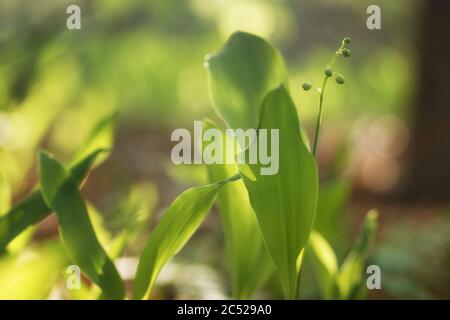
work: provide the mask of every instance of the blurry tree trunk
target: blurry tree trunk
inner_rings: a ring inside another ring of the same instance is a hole
[[[411,139],[410,162],[407,196],[413,199],[428,199],[449,201],[450,197],[450,43],[449,39],[450,21],[450,1],[434,0],[425,0],[422,4],[421,16],[418,22],[422,24],[418,35],[418,81],[417,94],[413,111],[413,123]]]

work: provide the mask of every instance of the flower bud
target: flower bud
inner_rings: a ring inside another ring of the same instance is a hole
[[[344,48],[342,52],[343,56],[347,58],[351,56],[351,50],[347,48]]]
[[[324,70],[324,72],[327,77],[331,77],[333,75],[333,71],[330,69],[328,68]]]
[[[344,84],[345,82],[345,80],[343,76],[339,74],[338,76],[337,74],[336,81],[338,84]]]
[[[302,85],[303,90],[307,91],[311,89],[312,87],[312,85],[310,83],[306,82]]]
[[[346,37],[343,39],[343,43],[345,44],[349,44],[351,42],[351,38],[350,37]]]

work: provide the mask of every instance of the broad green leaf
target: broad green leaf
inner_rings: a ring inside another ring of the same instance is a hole
[[[324,237],[318,232],[313,230],[310,236],[307,249],[307,254],[313,263],[313,270],[318,282],[319,288],[323,298],[328,299],[332,299],[335,292],[335,279],[338,269],[338,262],[333,249]]]
[[[0,217],[0,252],[4,251],[11,241],[15,239],[17,236],[28,228],[38,223],[50,215],[51,211],[46,205],[39,190],[32,193],[25,199],[15,205],[5,214]]]
[[[229,128],[257,128],[261,104],[264,97],[267,93],[282,84],[287,84],[287,76],[283,60],[279,52],[263,39],[254,35],[242,32],[235,32],[229,39],[221,50],[217,53],[207,56],[206,65],[208,70],[210,91],[214,107]]]
[[[39,189],[38,189],[12,207],[8,212],[0,217],[0,252],[4,250],[13,239],[28,228],[42,221],[51,214],[51,209],[46,204]],[[79,185],[88,173],[97,155],[103,151],[101,150],[96,150],[73,166],[70,170],[73,181]]]
[[[248,195],[242,180],[239,180],[233,183],[225,185],[220,191],[217,201],[224,230],[225,243],[231,277],[233,298],[246,299],[250,298],[252,294],[262,283],[268,275],[272,267],[270,259],[267,253],[257,221],[256,216],[249,202]],[[236,174],[238,169],[236,164],[212,164],[207,166],[210,182],[215,182],[223,180]],[[219,148],[222,147],[221,151],[216,151],[224,156],[222,163],[226,163],[225,160],[226,148],[236,148],[236,144],[230,139],[222,139],[222,141],[216,144]],[[204,121],[205,130],[212,129],[219,130],[225,138],[225,131],[218,128],[217,125],[210,121]]]
[[[91,280],[95,283],[102,289],[104,297],[108,299],[123,299],[125,294],[123,283],[113,263],[99,242],[97,238],[89,218],[86,205],[74,180],[59,162],[44,152],[40,153],[39,162],[40,184],[43,196],[48,206],[58,215],[59,229],[63,244],[69,256]]]
[[[27,229],[43,220],[51,214],[51,210],[47,207],[39,189],[37,189],[24,199],[16,204],[7,212],[0,216],[0,252],[4,251],[8,245],[14,238]],[[113,114],[101,120],[97,126],[95,127],[87,140],[74,158],[79,160],[70,162],[69,169],[73,179],[79,186],[83,182],[89,171],[94,165],[94,161],[96,161],[96,165],[105,160],[109,154],[108,150],[112,148],[112,133],[116,116],[117,115]],[[97,159],[100,154],[103,154],[100,160]]]
[[[108,248],[115,242],[116,238],[112,239],[112,235],[110,231],[106,226],[105,221],[102,215],[92,203],[88,202],[86,203],[90,221],[100,244],[105,250],[110,258],[113,260],[119,257],[120,251],[115,251],[113,256]],[[97,300],[102,297],[102,293],[101,289],[97,286],[91,286],[90,284],[81,282],[79,289],[73,290],[67,290],[66,293],[69,300]]]
[[[7,255],[0,259],[0,300],[9,299],[13,300],[20,299],[47,299],[56,281],[61,275],[61,271],[68,262],[66,254],[60,244],[53,241],[49,241],[35,248],[26,248],[17,254]]]
[[[279,129],[279,172],[273,175],[263,175],[260,170],[266,166],[261,163],[253,164],[239,164],[239,169],[249,194],[251,204],[256,213],[261,230],[270,254],[277,268],[286,298],[293,299],[297,297],[298,281],[301,261],[300,257],[307,242],[312,228],[317,205],[318,189],[318,175],[316,162],[302,141],[296,109],[285,87],[281,86],[267,94],[263,102],[259,129]],[[268,142],[268,150],[271,150],[272,143],[277,143],[270,138]],[[246,160],[250,151],[246,149]],[[270,130],[266,137],[271,137]]]
[[[365,284],[363,276],[366,273],[364,269],[369,249],[377,227],[377,219],[378,215],[376,210],[372,210],[367,213],[362,230],[358,238],[354,247],[345,260],[339,271],[336,279],[339,290],[340,299],[356,299],[361,297],[365,292]]]
[[[176,198],[166,211],[158,224],[151,233],[140,259],[134,282],[133,293],[133,299],[141,299],[146,297],[150,293],[158,275],[163,267],[185,244],[196,231],[208,213],[216,197],[224,182],[221,182],[189,189]]]

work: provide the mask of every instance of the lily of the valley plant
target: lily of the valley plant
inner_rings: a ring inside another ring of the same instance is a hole
[[[229,129],[279,129],[279,172],[273,175],[261,175],[261,164],[213,164],[207,166],[210,184],[188,189],[174,200],[151,233],[141,256],[133,284],[131,299],[141,299],[149,297],[161,270],[172,257],[179,252],[200,226],[214,204],[218,206],[225,237],[225,243],[232,297],[248,299],[274,272],[279,279],[286,299],[295,299],[299,296],[301,268],[305,259],[312,259],[323,298],[358,298],[364,295],[363,271],[368,248],[376,225],[376,212],[369,213],[356,245],[340,267],[331,245],[319,232],[313,231],[319,196],[319,175],[315,158],[322,119],[325,88],[330,78],[334,77],[338,84],[344,84],[344,77],[332,70],[337,57],[350,57],[349,38],[345,38],[331,62],[325,67],[323,85],[317,88],[308,83],[303,84],[303,90],[317,90],[319,103],[318,115],[311,149],[289,91],[287,71],[280,53],[262,38],[246,33],[238,32],[233,34],[221,50],[206,57],[206,63],[212,103],[224,126],[205,119],[204,128]],[[53,213],[57,214],[60,237],[71,263],[77,264],[98,290],[98,297],[109,299],[124,299],[126,295],[123,282],[113,262],[131,238],[131,230],[106,243],[100,240],[98,227],[94,224],[87,204],[80,192],[80,187],[93,165],[104,159],[112,145],[111,132],[114,116],[100,123],[86,144],[68,165],[64,166],[48,153],[42,151],[39,156],[39,186],[31,195],[13,206],[0,217],[0,251],[8,252],[14,239]],[[241,152],[249,152],[244,146],[237,146]]]

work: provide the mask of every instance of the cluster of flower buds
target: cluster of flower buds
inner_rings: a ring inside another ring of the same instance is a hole
[[[321,88],[316,88],[310,82],[305,82],[302,86],[303,90],[308,91],[312,88],[314,88],[320,96],[319,103],[319,110],[317,118],[316,127],[314,136],[314,140],[312,148],[312,154],[315,155],[317,148],[319,134],[322,118],[323,98],[325,90],[326,85],[328,81],[331,77],[335,76],[335,81],[341,85],[345,83],[345,79],[342,74],[337,73],[333,71],[332,67],[337,58],[341,56],[347,58],[351,56],[351,52],[349,48],[346,47],[351,41],[349,37],[344,38],[340,47],[335,53],[334,57],[327,65],[324,71],[324,78],[323,83]]]
[[[347,37],[343,39],[341,46],[336,52],[334,57],[330,63],[327,66],[324,71],[324,72],[326,79],[335,76],[335,81],[339,84],[343,84],[345,83],[345,79],[343,75],[333,71],[332,68],[331,68],[337,58],[340,56],[347,58],[351,56],[351,51],[350,49],[346,47],[351,41],[352,40],[348,37]],[[311,89],[311,88],[315,88],[319,93],[323,92],[321,88],[318,89],[314,87],[311,83],[307,82],[305,82],[302,86],[303,90],[307,91]]]

